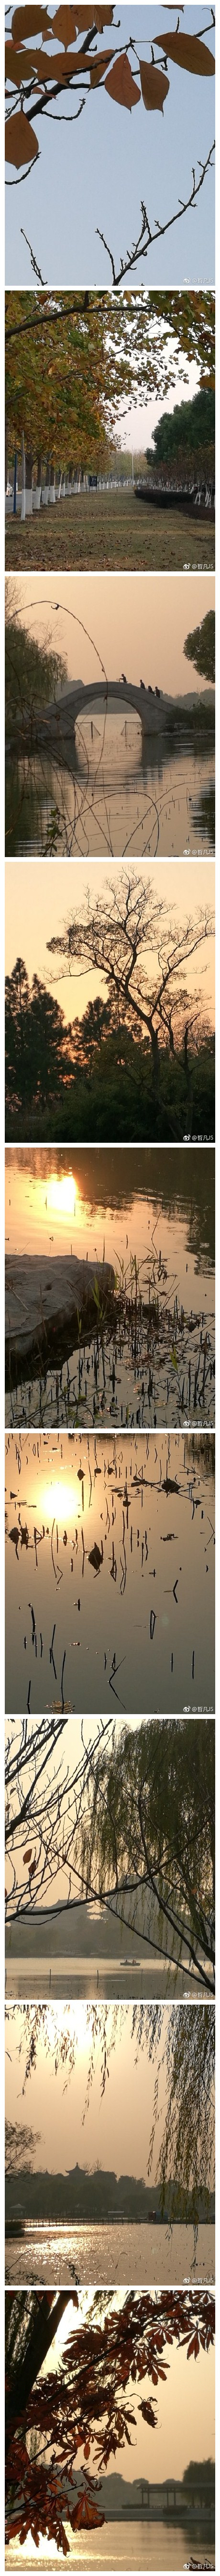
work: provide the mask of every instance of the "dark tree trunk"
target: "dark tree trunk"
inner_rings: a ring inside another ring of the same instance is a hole
[[[5,421],[5,491],[7,491],[8,469],[8,454],[9,432],[9,424],[7,418]]]
[[[6,2393],[6,2451],[9,2447],[11,2434],[11,2422],[17,2417],[18,2424],[28,2404],[32,2390],[51,2345],[71,2294],[64,2291],[59,2293],[56,2301],[51,2310],[48,2309],[47,2297],[44,2293],[36,2308],[30,2340],[23,2359],[18,2366],[10,2388]],[[74,2303],[78,2305],[78,2300],[74,2294]]]
[[[26,451],[26,489],[31,490],[33,485],[33,453],[31,448],[29,451]]]

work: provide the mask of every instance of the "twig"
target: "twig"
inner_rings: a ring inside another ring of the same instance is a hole
[[[111,265],[113,286],[118,288],[127,274],[131,272],[135,264],[142,257],[147,258],[149,247],[154,245],[155,241],[163,237],[175,224],[196,202],[208,170],[213,167],[213,155],[215,147],[215,137],[205,163],[198,162],[198,168],[202,175],[196,180],[194,167],[192,173],[193,183],[191,191],[188,197],[185,201],[178,200],[178,206],[174,214],[162,224],[155,218],[155,229],[151,230],[144,202],[141,200],[142,224],[141,229],[135,245],[125,259],[121,258],[119,273],[116,273],[113,255],[102,231],[96,226],[97,235],[106,251]],[[147,241],[143,240],[147,229]]]
[[[21,227],[21,234],[25,241],[30,251],[31,263],[34,273],[36,276],[42,287],[46,287],[48,282],[43,280],[40,269],[37,263],[34,252],[27,236],[26,235],[23,227]]]

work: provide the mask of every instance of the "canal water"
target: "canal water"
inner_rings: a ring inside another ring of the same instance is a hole
[[[92,717],[87,713],[78,720],[74,749],[71,753],[71,770],[65,764],[62,769],[44,753],[17,760],[7,752],[6,773],[6,853],[14,857],[30,853],[91,856],[149,855],[162,857],[206,855],[215,848],[215,773],[213,730],[183,728],[168,742],[165,735],[142,744],[141,727],[138,719],[113,712],[104,718],[95,702]]]

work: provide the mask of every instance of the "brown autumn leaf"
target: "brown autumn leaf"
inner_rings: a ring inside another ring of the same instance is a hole
[[[126,54],[119,56],[118,61],[114,63],[113,68],[107,76],[105,82],[105,88],[116,102],[130,110],[134,104],[140,100],[140,91],[132,75],[129,61]]]
[[[56,16],[52,23],[52,31],[56,37],[64,46],[66,51],[71,43],[75,42],[77,34],[77,21],[74,10],[71,6],[59,6],[56,12]]]
[[[34,7],[25,5],[25,6],[16,8],[13,14],[12,23],[12,37],[14,42],[19,43],[36,33],[40,32],[49,34],[50,22],[50,17],[46,6],[40,6],[35,9]]]
[[[95,24],[99,33],[103,31],[104,26],[107,24],[112,24],[113,18],[113,6],[107,6],[104,11],[99,7],[94,9],[94,18]]]
[[[76,23],[79,34],[84,28],[89,30],[92,26],[97,27],[98,32],[102,32],[105,25],[112,23],[113,15],[113,7],[107,7],[104,9],[87,7],[87,9],[79,8],[76,14]]]
[[[208,48],[196,36],[184,35],[180,32],[172,37],[170,31],[164,34],[164,30],[162,36],[157,36],[154,40],[162,49],[164,53],[174,60],[180,67],[193,74],[206,76],[215,74],[215,64],[214,57]]]
[[[98,55],[90,63],[90,80],[91,88],[98,86],[112,60],[112,54],[109,48],[108,52],[104,51],[102,56]]]
[[[163,110],[163,106],[164,100],[169,90],[170,85],[168,77],[153,64],[149,64],[140,60],[139,65],[142,93],[144,105],[147,110]]]
[[[28,1863],[31,1859],[32,1850],[32,1846],[27,1846],[23,1852],[23,1861]]]
[[[29,73],[31,74],[32,64],[34,58],[31,51],[28,56],[24,49],[22,50],[10,43],[10,40],[6,40],[5,49],[5,71],[6,79],[9,79],[14,86],[20,87],[21,80],[26,80]],[[39,65],[40,57],[39,53],[37,59]]]
[[[25,115],[23,109],[18,109],[13,116],[7,121],[5,132],[5,159],[17,168],[30,162],[32,158],[38,157],[39,148],[36,136],[33,132],[31,125]]]
[[[90,70],[90,55],[83,56],[66,52],[50,55],[42,49],[32,47],[28,55],[24,52],[19,54],[14,50],[14,65],[18,64],[17,77],[17,85],[20,86],[21,79],[27,80],[27,73],[34,71],[39,74],[40,85],[45,82],[54,84],[54,80],[66,86],[73,75]],[[102,64],[102,57],[97,55],[97,62]],[[110,53],[106,59],[111,60]],[[9,63],[7,67],[9,73]]]

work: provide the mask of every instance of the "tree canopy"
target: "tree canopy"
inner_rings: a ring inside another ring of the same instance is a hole
[[[211,913],[189,915],[187,924],[175,926],[172,916],[168,916],[162,897],[156,894],[149,875],[145,880],[125,868],[120,877],[109,879],[105,892],[92,904],[88,891],[83,911],[69,915],[62,932],[51,936],[47,944],[49,955],[59,961],[60,977],[68,970],[69,978],[97,969],[98,974],[105,977],[108,996],[115,1008],[118,1026],[148,1039],[154,1060],[167,1032],[174,1045],[173,1020],[182,1003],[188,960],[199,951],[212,927]]]
[[[153,431],[154,465],[178,463],[180,472],[185,471],[195,462],[195,469],[199,470],[200,464],[204,471],[209,468],[209,460],[213,473],[215,462],[215,398],[213,389],[202,387],[193,399],[174,406],[173,412],[164,412]],[[148,463],[152,465],[152,449],[146,450]]]
[[[11,1922],[25,1911],[33,1915],[42,1892],[55,1908],[60,1903],[59,1872],[64,1878],[63,1905],[101,1903],[132,1931],[148,1951],[152,1946],[167,1960],[175,1961],[178,1993],[178,1967],[212,1995],[214,1988],[215,1966],[215,1734],[213,1721],[148,1720],[137,1729],[128,1730],[123,1720],[97,1720],[97,1729],[85,1746],[83,1731],[80,1758],[66,1762],[66,1720],[48,1718],[32,1725],[24,1719],[10,1726],[6,1740],[6,1919]]]
[[[197,628],[187,635],[184,645],[184,654],[188,661],[192,662],[200,675],[204,675],[207,681],[214,684],[215,680],[215,610],[210,610]]]
[[[6,410],[7,440],[17,446],[24,432],[25,445],[37,459],[48,454],[60,465],[98,465],[105,472],[120,419],[121,406],[147,402],[154,393],[161,395],[180,379],[187,381],[188,362],[195,357],[204,386],[215,378],[215,299],[210,291],[204,295],[156,293],[115,296],[113,320],[112,298],[108,293],[44,294],[35,290],[21,295],[12,291],[6,299]]]
[[[64,684],[66,673],[66,662],[62,655],[51,648],[51,635],[49,629],[41,645],[36,638],[30,635],[21,617],[21,600],[16,595],[16,590],[6,583],[5,615],[6,619],[5,634],[5,688],[6,710],[6,734],[11,722],[12,716],[17,715],[22,719],[27,701],[30,710],[35,710],[36,702],[47,701],[49,692],[53,694],[59,683]]]
[[[145,2426],[156,2427],[155,2393],[158,2389],[160,2401],[169,2363],[170,2348],[187,2348],[187,2357],[197,2359],[201,2350],[208,2355],[215,2334],[215,2303],[210,2290],[179,2290],[172,2292],[129,2291],[120,2296],[101,2290],[91,2295],[91,2304],[84,2322],[80,2314],[81,2300],[77,2292],[6,2292],[6,2541],[18,2539],[22,2546],[30,2532],[37,2547],[40,2536],[56,2543],[66,2558],[69,2553],[67,2523],[73,2531],[81,2526],[90,2528],[105,2519],[100,2509],[98,2481],[110,2462],[135,2437],[137,2406]],[[44,2366],[70,2300],[78,2313],[53,2370]],[[79,2490],[77,2483],[77,2465],[83,2453],[83,2475]],[[92,2477],[87,2466],[92,2454]]]
[[[215,1846],[215,1750],[214,1729],[210,1720],[179,1723],[155,1719],[128,1731],[126,1725],[114,1730],[112,1743],[98,1746],[94,1770],[92,1764],[88,1809],[80,1814],[78,1833],[79,1860],[87,1896],[97,1888],[101,1899],[115,1902],[117,1914],[149,1945],[151,1939],[162,1955],[187,1964],[189,1975],[195,1968],[201,1983],[212,1992],[214,1976]]]

